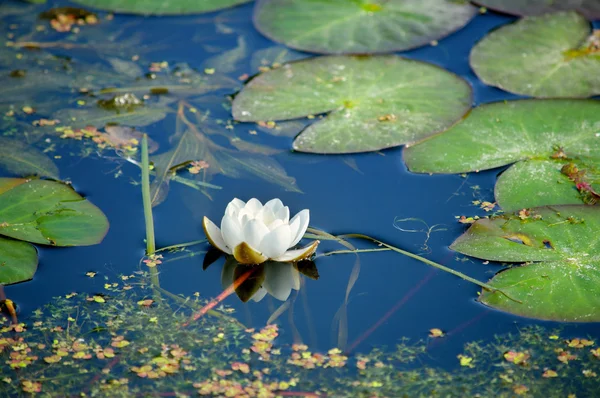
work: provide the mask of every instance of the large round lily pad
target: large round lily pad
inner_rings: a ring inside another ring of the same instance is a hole
[[[59,178],[59,172],[57,167],[49,157],[40,151],[20,141],[3,137],[0,137],[0,168],[3,168],[15,174],[25,176],[37,175],[43,177]]]
[[[18,184],[0,194],[0,235],[35,243],[59,246],[81,246],[97,244],[102,241],[108,229],[109,224],[103,212],[88,201],[84,199],[71,188],[61,183],[42,180],[33,180]],[[10,186],[10,179],[0,179],[0,187]]]
[[[471,51],[470,62],[473,69],[480,79],[487,84],[498,87],[513,93],[537,97],[587,97],[600,94],[600,31],[592,33],[590,23],[582,16],[575,12],[562,12],[553,14],[525,18],[514,23],[495,30],[481,40]]]
[[[482,303],[504,311],[523,316],[549,320],[579,322],[600,322],[600,238],[600,208],[579,205],[544,207],[532,210],[527,218],[515,216],[505,216],[479,220],[452,244],[451,248],[461,253],[486,260],[519,263],[534,262],[530,264],[516,265],[499,273],[488,283],[494,287],[500,289],[513,299],[521,302],[516,302],[497,292],[483,291],[479,299]]]
[[[147,15],[175,15],[204,13],[218,10],[249,2],[250,0],[141,0],[73,0],[77,3],[94,8],[120,13],[129,13]]]
[[[504,0],[476,0],[475,3],[493,10],[514,15],[524,16],[539,15],[557,11],[570,10],[576,10],[590,19],[600,19],[600,1],[596,0]]]
[[[476,8],[467,3],[448,0],[260,0],[255,7],[254,20],[256,28],[267,37],[295,49],[312,52],[331,54],[352,53],[375,53],[399,51],[421,46],[445,36],[463,27],[476,14]]]
[[[22,282],[31,279],[37,270],[38,259],[35,247],[29,243],[0,237],[0,285],[5,285]]]
[[[528,165],[519,165],[517,170],[510,169],[502,175],[496,192],[503,207],[510,210],[544,204],[571,203],[577,196],[576,181],[565,179],[560,172],[561,167],[572,162],[583,170],[590,170],[589,164],[600,162],[600,102],[591,100],[523,100],[486,104],[474,109],[464,120],[442,133],[426,139],[404,150],[404,159],[410,171],[421,173],[461,173],[489,169],[524,160]],[[556,190],[554,198],[540,195],[539,187],[545,185],[548,193]],[[554,164],[554,169],[548,170],[548,163]]]
[[[256,121],[285,120],[326,113],[326,117],[309,125],[294,141],[293,148],[297,151],[319,153],[348,153],[373,151],[396,146],[417,140],[449,127],[463,116],[471,107],[471,88],[467,82],[455,75],[430,64],[390,55],[386,56],[327,56],[289,63],[279,68],[263,73],[252,79],[234,99],[232,112],[235,119],[241,121]]]

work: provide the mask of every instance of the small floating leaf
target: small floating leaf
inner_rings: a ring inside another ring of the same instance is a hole
[[[77,3],[87,6],[119,13],[127,13],[147,15],[176,15],[204,13],[218,10],[249,2],[251,0],[146,0],[142,1],[136,0],[73,0]]]
[[[35,247],[29,243],[0,237],[0,285],[5,285],[22,282],[31,279],[37,270],[38,259]]]
[[[84,199],[71,188],[61,183],[42,180],[32,180],[15,186],[0,195],[0,234],[17,239],[35,243],[59,246],[81,246],[97,244],[102,241],[108,229],[108,222],[104,214],[95,206],[88,201]]]
[[[579,205],[544,207],[531,210],[531,217],[524,220],[517,216],[503,216],[479,220],[451,245],[452,249],[464,254],[491,261],[528,263],[523,265],[516,265],[498,273],[488,284],[502,290],[517,302],[497,292],[483,291],[479,299],[483,304],[518,315],[534,318],[567,322],[600,322],[600,234],[600,208]],[[528,243],[514,239],[513,236],[525,236]]]
[[[600,2],[597,0],[576,0],[572,1],[559,0],[555,1],[543,0],[478,0],[473,2],[493,10],[514,15],[525,16],[547,14],[555,11],[574,10],[578,11],[590,19],[600,19]]]
[[[553,14],[525,18],[509,25],[504,26],[492,32],[478,43],[471,51],[470,62],[473,69],[480,79],[486,84],[498,87],[513,93],[538,97],[587,97],[600,94],[600,31],[592,32],[590,24],[585,18],[574,12],[562,12]]]
[[[399,51],[421,46],[445,36],[463,27],[476,14],[476,9],[467,2],[460,2],[443,0],[260,0],[255,7],[254,18],[256,28],[266,36],[295,49],[312,52],[332,54],[351,53],[377,53]]]
[[[23,176],[37,175],[43,177],[59,178],[59,172],[57,167],[50,158],[40,151],[26,144],[16,140],[3,137],[0,137],[0,166],[12,173]]]
[[[276,69],[263,73],[252,79],[234,99],[232,112],[235,119],[242,121],[265,121],[293,119],[315,114],[328,113],[327,117],[308,126],[294,141],[293,148],[297,151],[319,153],[348,153],[373,151],[405,144],[432,134],[448,127],[461,118],[471,105],[471,88],[463,79],[433,65],[392,55],[388,56],[327,56],[289,63]]]

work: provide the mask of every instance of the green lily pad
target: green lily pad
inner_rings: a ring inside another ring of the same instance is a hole
[[[471,107],[471,89],[468,83],[459,77],[433,65],[392,55],[382,56],[326,56],[289,63],[279,68],[260,74],[249,82],[234,99],[232,112],[235,119],[241,121],[260,121],[293,119],[327,112],[327,117],[308,126],[294,141],[293,148],[297,151],[319,153],[349,153],[373,151],[396,146],[417,140],[449,127],[463,116]]]
[[[257,3],[254,13],[255,27],[263,34],[269,38],[292,48],[305,51],[330,54],[353,53],[377,53],[399,51],[421,46],[444,37],[466,25],[476,13],[476,8],[467,3],[447,0],[275,0],[262,0]]]
[[[561,12],[557,13],[525,18],[491,32],[472,49],[470,57],[471,66],[479,78],[485,83],[513,93],[537,97],[587,97],[600,94],[600,30],[592,34],[590,23],[582,16],[575,12]]]
[[[103,127],[108,124],[119,124],[136,127],[143,127],[160,121],[166,117],[169,110],[166,106],[159,105],[147,106],[144,105],[127,110],[123,110],[119,112],[112,110],[107,110],[100,107],[95,107],[80,109],[64,109],[56,112],[53,116],[62,121],[66,125],[76,128],[82,128],[88,126],[99,128]]]
[[[3,137],[0,137],[0,166],[12,173],[19,175],[26,176],[37,175],[43,177],[59,178],[59,172],[57,167],[49,157],[40,151],[28,145],[16,140]]]
[[[491,261],[530,263],[511,267],[497,274],[488,284],[502,290],[516,302],[497,292],[483,291],[479,298],[481,302],[492,307],[518,315],[540,319],[576,322],[600,322],[600,226],[600,207],[576,206],[558,206],[537,208],[531,211],[528,218],[522,219],[516,216],[504,216],[479,220],[451,245],[452,249],[464,254]]]
[[[418,143],[405,149],[404,159],[410,171],[418,173],[462,173],[490,169],[523,160],[532,161],[545,161],[557,156],[559,148],[570,157],[597,157],[600,149],[600,102],[592,100],[557,100],[522,100],[485,104],[476,108],[462,121],[444,132],[425,139]]]
[[[542,0],[479,0],[473,2],[496,11],[514,15],[524,16],[537,15],[566,10],[577,10],[591,20],[600,18],[600,2],[597,0],[560,0],[556,1]]]
[[[542,160],[519,162],[500,175],[495,187],[495,198],[504,211],[510,212],[522,209],[549,205],[593,203],[597,203],[598,199],[593,192],[600,192],[600,158],[590,161],[553,159],[551,160]],[[589,187],[582,185],[578,188],[577,181],[570,178],[561,171],[565,165],[574,164],[581,174],[581,182],[588,183]]]
[[[7,285],[22,282],[31,279],[37,270],[38,260],[37,252],[35,247],[29,243],[0,237],[0,285]]]
[[[205,13],[235,6],[241,4],[249,2],[251,0],[146,0],[142,1],[136,0],[73,0],[77,3],[87,6],[103,10],[120,13],[127,13],[147,15],[176,15]]]
[[[101,210],[75,192],[72,188],[57,182],[41,180],[32,180],[14,186],[0,194],[0,234],[9,237],[34,243],[58,246],[82,246],[100,243],[103,239],[108,229],[109,224]],[[10,185],[12,179],[0,179],[0,187]]]

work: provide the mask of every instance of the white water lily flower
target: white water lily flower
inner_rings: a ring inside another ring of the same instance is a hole
[[[297,268],[291,263],[281,263],[269,262],[264,265],[264,279],[261,285],[256,292],[252,295],[251,299],[256,302],[261,301],[268,293],[275,298],[281,301],[286,301],[290,296],[292,289],[299,291],[300,287],[300,274]],[[236,262],[234,258],[229,257],[225,263],[222,270],[221,279],[223,289],[227,288],[234,283],[235,277],[235,270],[239,263]]]
[[[314,254],[319,243],[318,239],[304,248],[293,250],[289,250],[301,240],[308,227],[309,221],[309,210],[307,209],[301,211],[290,220],[289,208],[278,199],[272,199],[263,206],[259,200],[252,198],[246,203],[235,197],[228,205],[223,216],[220,229],[210,220],[205,216],[203,220],[203,227],[208,240],[214,246],[225,253],[233,255],[237,261],[243,264],[260,264],[268,260],[272,260],[280,262],[293,262],[303,260]]]

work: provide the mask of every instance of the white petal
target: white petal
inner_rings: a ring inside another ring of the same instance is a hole
[[[221,222],[221,230],[222,236],[225,242],[229,248],[233,250],[237,246],[243,241],[243,236],[241,227],[238,221],[233,217],[225,214]]]
[[[261,202],[257,199],[253,198],[248,201],[244,207],[246,210],[255,215],[256,214],[261,210],[263,206]]]
[[[227,247],[227,246],[222,236],[221,230],[210,220],[205,216],[203,219],[203,228],[208,241],[212,245],[223,252],[230,254],[232,253],[231,249]]]
[[[261,287],[260,287],[258,291],[252,296],[252,300],[256,302],[258,302],[262,300],[265,296],[267,294],[267,290],[265,288]]]
[[[277,198],[276,198],[267,202],[264,207],[268,208],[269,209],[275,214],[282,208],[284,207],[284,206],[281,200]]]
[[[290,216],[289,208],[286,206],[282,208],[275,214],[275,218],[278,219],[282,220],[285,223],[289,223],[289,214]]]
[[[267,264],[265,271],[265,279],[263,286],[271,295],[279,300],[283,301],[287,300],[291,292],[293,281],[292,271],[293,267],[290,263],[286,264]]]
[[[271,209],[264,207],[256,214],[256,219],[260,219],[265,223],[263,224],[268,225],[275,221],[276,219],[275,215]]]
[[[283,224],[265,235],[259,246],[261,253],[270,258],[274,258],[283,255],[289,247],[289,243],[291,239],[291,234],[289,225]]]
[[[310,218],[308,209],[304,209],[294,216],[290,222],[290,226],[292,234],[292,240],[289,247],[292,247],[298,243],[302,238],[308,227]]]
[[[234,198],[227,206],[224,214],[228,214],[232,215],[238,213],[240,209],[244,208],[245,204],[246,203],[237,198]]]
[[[272,260],[283,262],[294,262],[302,260],[312,256],[315,252],[320,241],[316,240],[311,243],[311,244],[300,249],[290,250],[278,257]]]
[[[260,247],[259,246],[265,235],[269,233],[270,231],[262,221],[258,219],[254,219],[256,220],[251,220],[246,223],[243,229],[243,238],[246,243],[255,248]]]
[[[275,219],[272,223],[268,224],[267,225],[269,229],[270,230],[272,231],[280,226],[286,224],[280,219]]]

